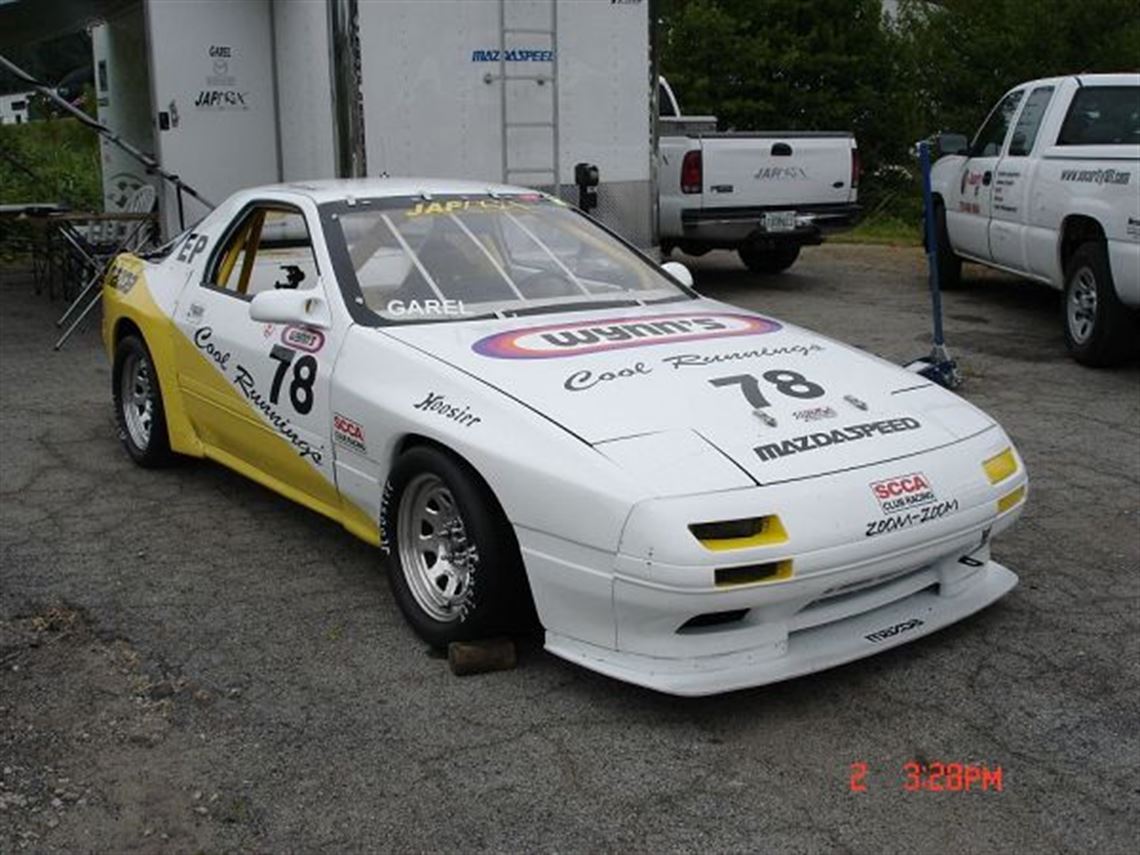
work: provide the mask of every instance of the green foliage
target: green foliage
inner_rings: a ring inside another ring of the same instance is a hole
[[[76,209],[101,210],[102,191],[98,136],[71,117],[14,125],[0,126],[0,203],[33,202],[63,202]],[[17,163],[22,164],[27,170],[20,168]]]
[[[916,163],[911,154],[914,142],[941,129],[973,134],[997,99],[1012,86],[1034,78],[1089,71],[1135,71],[1140,63],[1140,17],[1134,0],[944,0],[938,4],[921,0],[900,0],[897,17],[884,20],[880,0],[662,0],[657,6],[661,68],[675,89],[684,112],[717,114],[723,126],[746,130],[853,130],[858,140],[864,168],[860,197],[871,221],[918,222],[922,210]]]

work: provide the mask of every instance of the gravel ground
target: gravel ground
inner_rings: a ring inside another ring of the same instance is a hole
[[[1021,574],[1021,585],[988,611],[919,642],[821,675],[721,697],[682,701],[626,686],[566,664],[524,642],[517,670],[459,679],[406,629],[388,590],[378,555],[333,524],[211,464],[197,461],[161,473],[135,469],[116,443],[109,400],[109,369],[92,327],[57,355],[49,350],[60,305],[34,296],[28,279],[6,272],[0,293],[0,851],[170,852],[363,850],[908,852],[925,851],[1134,852],[1140,804],[1140,361],[1115,371],[1090,371],[1068,361],[1059,332],[1059,297],[1043,287],[967,268],[969,287],[946,297],[948,339],[968,378],[962,393],[1004,423],[1029,465],[1034,489],[1023,521],[995,543],[995,557]],[[706,293],[820,330],[903,362],[928,350],[924,267],[918,250],[834,246],[812,249],[784,276],[758,279],[723,252],[689,261]],[[1002,791],[905,792],[904,762],[972,762],[1002,769]],[[866,792],[850,792],[851,763],[867,763]]]

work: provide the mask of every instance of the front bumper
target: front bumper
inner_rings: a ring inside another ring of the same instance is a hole
[[[838,619],[815,623],[826,615],[809,608],[787,621],[764,624],[761,643],[731,652],[679,658],[660,657],[614,650],[547,632],[546,649],[559,656],[611,677],[673,695],[700,696],[759,686],[831,668],[917,639],[962,619],[993,603],[1016,585],[1018,576],[993,560],[978,561],[979,566],[964,565],[952,557],[881,586],[867,596],[877,596],[886,601],[878,607],[859,611]],[[745,626],[733,631],[746,633],[755,627]]]

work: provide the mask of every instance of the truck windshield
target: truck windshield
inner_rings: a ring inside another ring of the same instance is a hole
[[[630,305],[688,299],[692,296],[651,264],[584,217],[549,197],[536,194],[505,196],[441,196],[360,200],[332,205],[336,213],[323,217],[329,246],[341,285],[358,292],[364,304],[386,321],[438,320],[598,307],[617,303]]]

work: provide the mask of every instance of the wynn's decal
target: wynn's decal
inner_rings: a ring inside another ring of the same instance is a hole
[[[282,330],[281,341],[287,346],[311,353],[319,352],[325,343],[325,336],[321,331],[306,327],[291,325]]]
[[[909,417],[904,417],[859,424],[800,436],[755,447],[754,451],[762,461],[767,461],[851,441],[858,441],[875,436],[920,429],[922,424],[916,419]]]
[[[414,405],[413,409],[434,413],[456,422],[465,427],[473,426],[483,420],[470,412],[470,407],[465,405],[461,407],[448,402],[443,394],[428,393],[424,400]]]
[[[766,334],[782,329],[781,324],[769,319],[750,315],[710,312],[712,313],[670,314],[641,317],[627,317],[546,325],[502,332],[481,339],[472,346],[474,351],[487,357],[512,359],[537,359],[573,356],[609,350],[712,338]]]
[[[821,345],[813,344],[807,345],[793,345],[781,347],[766,347],[744,351],[739,351],[716,354],[686,354],[664,357],[661,361],[677,369],[685,367],[700,367],[727,362],[731,362],[776,356],[806,356],[824,349]]]

